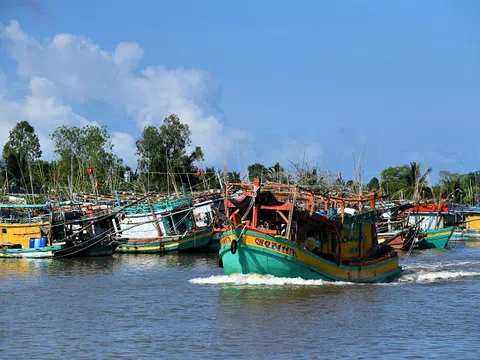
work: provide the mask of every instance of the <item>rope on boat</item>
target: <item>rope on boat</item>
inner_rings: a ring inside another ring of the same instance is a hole
[[[412,236],[411,245],[406,255],[403,259],[403,263],[406,263],[414,247],[415,241],[415,239],[418,235],[419,231],[419,227],[418,227]]]
[[[114,230],[108,230],[97,236],[101,237],[98,240],[87,246],[81,248],[73,252],[69,252],[68,254],[55,256],[53,257],[57,258],[61,258],[71,256],[75,254],[85,250],[97,244],[102,241],[106,238],[114,233]],[[82,241],[81,243],[77,244],[72,247],[64,249],[59,250],[59,251],[71,249],[76,247],[80,247],[82,245]],[[113,241],[109,243],[110,245]]]
[[[245,230],[247,226],[246,224],[244,225],[239,237],[237,237],[237,241],[241,240],[242,237]]]
[[[254,193],[252,197],[252,199],[247,210],[243,216],[242,215],[241,221],[244,221],[247,217],[253,207],[253,206],[255,203],[257,195],[259,188],[254,187]]]

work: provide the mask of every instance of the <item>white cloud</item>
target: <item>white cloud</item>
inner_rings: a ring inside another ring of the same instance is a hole
[[[46,79],[33,76],[29,82],[26,96],[21,99],[12,99],[9,95],[5,78],[0,83],[0,144],[2,148],[5,143],[8,139],[9,131],[14,127],[16,123],[26,119],[35,128],[40,140],[44,159],[52,159],[54,146],[52,141],[49,136],[59,125],[74,125],[78,126],[91,125],[99,125],[95,122],[92,122],[74,113],[71,107],[64,104],[63,100],[55,95],[57,91],[54,84],[50,81]]]
[[[54,126],[65,123],[72,124],[88,120],[76,115],[66,103],[81,105],[93,102],[102,103],[119,112],[131,121],[127,124],[123,124],[123,129],[128,128],[128,133],[116,131],[113,135],[116,145],[120,145],[119,140],[128,140],[129,147],[120,147],[116,150],[127,164],[135,166],[136,160],[131,154],[133,141],[132,132],[138,137],[145,125],[159,126],[165,117],[172,113],[177,114],[183,122],[189,125],[192,132],[192,146],[201,146],[209,163],[218,164],[223,162],[224,153],[233,151],[232,144],[239,142],[246,144],[251,143],[252,139],[247,132],[225,126],[222,120],[208,109],[215,107],[217,89],[215,83],[207,73],[193,69],[167,69],[162,66],[152,66],[138,71],[137,67],[144,54],[143,49],[136,42],[120,43],[112,52],[103,49],[86,37],[69,34],[58,34],[40,41],[26,34],[15,20],[8,25],[0,28],[0,35],[6,42],[10,54],[18,65],[17,71],[21,79],[29,81],[30,93],[22,106],[25,114],[32,120],[49,118]],[[116,123],[106,121],[110,132],[118,130]]]
[[[113,150],[115,154],[119,156],[124,160],[125,164],[135,167],[137,159],[135,153],[136,149],[135,138],[131,135],[127,133],[119,132],[114,132],[111,135],[111,141],[114,146]]]

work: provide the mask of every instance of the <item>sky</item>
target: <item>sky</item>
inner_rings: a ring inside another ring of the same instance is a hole
[[[45,160],[54,158],[53,143],[49,135],[59,126],[106,125],[111,135],[115,152],[130,166],[136,166],[135,143],[146,125],[159,126],[169,113],[175,113],[192,129],[192,146],[202,146],[206,161],[200,165],[222,168],[226,159],[227,168],[245,173],[249,164],[260,162],[269,167],[278,161],[287,168],[293,163],[302,161],[353,179],[355,158],[362,163],[365,182],[389,166],[398,166],[414,161],[433,169],[433,181],[441,170],[464,173],[480,169],[480,4],[476,1],[315,1],[308,1],[136,0],[71,1],[35,0],[1,0],[0,5],[0,147],[8,140],[8,132],[19,121],[28,119],[39,135]]]

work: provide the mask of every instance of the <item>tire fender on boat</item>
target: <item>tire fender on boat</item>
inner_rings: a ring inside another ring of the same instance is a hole
[[[237,245],[237,240],[232,240],[230,248],[231,249],[231,253],[234,254],[236,253],[238,244]]]

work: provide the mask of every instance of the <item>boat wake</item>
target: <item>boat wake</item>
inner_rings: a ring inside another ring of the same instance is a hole
[[[480,261],[464,260],[466,261],[456,261],[450,262],[446,261],[438,262],[431,264],[422,264],[402,265],[403,269],[408,270],[436,270],[455,267],[462,267],[467,266],[471,268],[474,267],[480,267]]]
[[[189,280],[190,283],[206,285],[221,285],[228,284],[232,285],[275,286],[283,285],[306,286],[338,285],[355,285],[354,283],[342,282],[330,282],[322,280],[306,280],[299,278],[292,278],[276,277],[272,275],[250,274],[234,274],[230,275],[224,275],[212,276],[204,278],[196,278]]]
[[[476,277],[480,277],[480,272],[464,271],[417,271],[413,272],[407,271],[399,277],[396,283],[426,283],[439,282],[447,280],[455,280],[459,279]]]
[[[343,286],[348,285],[352,286],[365,285],[373,285],[388,286],[403,285],[415,283],[433,283],[465,279],[469,278],[480,277],[480,272],[470,271],[455,271],[409,270],[405,270],[397,279],[389,283],[363,284],[359,283],[343,282],[333,282],[321,280],[306,280],[299,278],[290,278],[276,277],[271,275],[251,274],[243,274],[221,275],[200,278],[196,278],[189,280],[190,283],[204,285],[227,285],[250,286]]]
[[[456,280],[460,280],[468,278],[480,277],[480,261],[476,260],[459,260],[455,261],[440,261],[433,263],[420,263],[403,266],[403,272],[396,282],[401,283],[413,283],[411,282],[421,283],[444,282],[448,280],[452,281]]]

